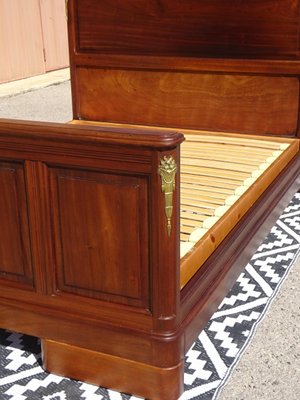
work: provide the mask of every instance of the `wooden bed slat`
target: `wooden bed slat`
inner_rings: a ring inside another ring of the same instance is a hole
[[[181,169],[181,252],[181,286],[184,286],[204,262],[216,247],[225,237],[287,163],[292,159],[298,148],[298,142],[270,140],[266,140],[262,137],[253,138],[234,137],[219,135],[204,135],[186,134],[186,140],[182,146]],[[227,145],[230,150],[230,154],[226,151]],[[192,226],[196,226],[194,230],[190,230]],[[209,213],[205,211],[209,207]],[[190,233],[188,239],[186,233]]]

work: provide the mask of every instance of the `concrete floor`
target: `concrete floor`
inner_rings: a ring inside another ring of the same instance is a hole
[[[70,80],[62,83],[50,86],[8,97],[1,97],[1,84],[0,87],[0,118],[24,119],[29,120],[53,122],[66,122],[72,120],[70,84]]]
[[[280,289],[279,293],[271,305],[264,319],[259,325],[251,343],[239,362],[230,379],[217,400],[300,400],[300,297],[299,293],[300,283],[300,263],[298,258],[288,277]]]
[[[300,264],[298,260],[289,275],[272,304],[266,317],[260,324],[252,341],[233,373],[229,381],[217,399],[220,400],[300,400]],[[60,84],[13,96],[0,98],[0,117],[7,118],[27,119],[49,121],[64,122],[72,120],[70,88],[69,81]],[[0,97],[1,97],[1,84],[0,86]]]

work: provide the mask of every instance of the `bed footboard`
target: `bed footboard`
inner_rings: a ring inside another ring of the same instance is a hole
[[[153,398],[177,399],[182,391],[183,345],[181,338],[176,333],[179,322],[179,146],[183,139],[182,135],[171,132],[144,131],[140,129],[110,129],[93,127],[0,120],[0,327],[37,336],[42,339],[44,364],[47,369],[53,372]]]

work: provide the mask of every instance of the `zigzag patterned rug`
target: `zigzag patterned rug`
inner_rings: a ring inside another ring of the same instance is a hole
[[[186,356],[185,373],[185,391],[180,400],[215,400],[221,388],[225,383],[231,371],[238,361],[255,331],[257,325],[264,315],[293,264],[300,248],[300,195],[298,192],[292,200],[240,276],[232,289]],[[36,338],[0,330],[0,400],[136,400],[137,397],[118,393],[113,391],[49,374],[43,371],[41,363],[39,342]]]

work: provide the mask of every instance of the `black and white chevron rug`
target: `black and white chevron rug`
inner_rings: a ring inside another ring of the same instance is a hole
[[[300,196],[298,192],[292,200],[240,276],[232,289],[186,356],[185,373],[185,391],[180,400],[215,400],[221,387],[225,384],[230,372],[237,363],[255,331],[257,324],[260,322],[292,266],[298,253],[300,245]],[[80,382],[48,374],[41,368],[40,349],[38,339],[0,329],[0,400],[134,400],[138,397],[126,395]]]

